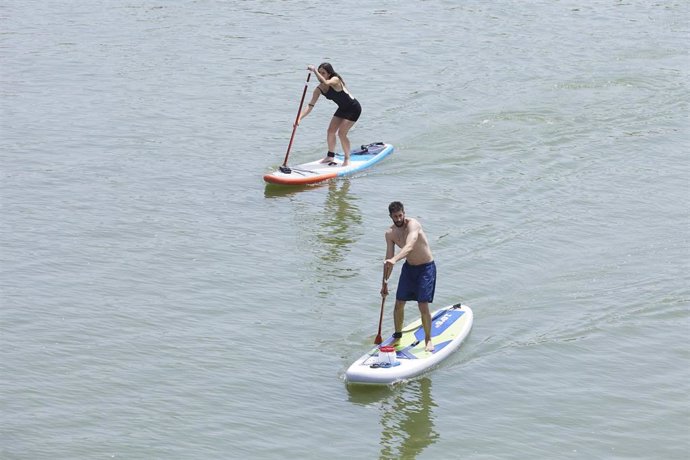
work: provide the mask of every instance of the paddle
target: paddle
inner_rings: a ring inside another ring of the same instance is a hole
[[[382,299],[380,313],[380,318],[378,328],[378,332],[374,342],[374,344],[378,345],[382,343],[383,340],[381,335],[382,323],[384,308],[384,307],[386,296],[382,296]]]
[[[279,169],[282,172],[286,174],[291,174],[291,169],[287,165],[288,158],[290,151],[294,138],[296,132],[298,120],[302,110],[303,104],[308,86],[308,83],[310,79],[311,72],[309,72],[306,80],[298,111],[296,117],[292,133],[287,150],[283,164]]]
[[[386,295],[382,295],[382,300],[380,312],[380,317],[379,321],[378,332],[374,342],[377,346],[383,342],[381,335],[382,323]],[[392,270],[392,266],[389,267],[384,264],[383,282],[387,284],[387,282]]]

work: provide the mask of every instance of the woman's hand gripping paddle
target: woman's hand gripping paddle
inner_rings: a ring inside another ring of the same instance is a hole
[[[374,342],[377,346],[383,342],[381,334],[383,314],[386,295],[383,290],[383,285],[382,288],[382,300],[381,304],[379,324],[378,328],[378,332]],[[388,279],[390,276],[393,267],[384,263],[383,278],[382,284],[387,284]]]
[[[298,124],[299,117],[302,111],[303,104],[308,86],[308,83],[310,79],[311,72],[309,72],[306,80],[298,111],[296,117],[295,122],[293,125],[293,129],[283,164],[279,169],[282,172],[286,174],[291,174],[291,169],[287,165],[287,161],[294,138]]]

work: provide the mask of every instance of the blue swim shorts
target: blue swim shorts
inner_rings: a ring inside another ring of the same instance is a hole
[[[405,301],[432,302],[435,293],[436,273],[436,267],[434,261],[420,265],[411,265],[405,261],[402,267],[396,295],[396,299]]]

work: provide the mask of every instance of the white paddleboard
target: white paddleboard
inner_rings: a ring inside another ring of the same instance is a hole
[[[437,310],[431,314],[432,318],[431,335],[435,349],[432,353],[425,351],[424,333],[420,319],[405,327],[399,344],[395,349],[395,357],[391,360],[390,353],[380,353],[380,347],[389,347],[393,341],[392,335],[380,345],[376,346],[353,363],[346,371],[345,378],[348,383],[375,384],[390,384],[417,376],[428,371],[452,354],[461,344],[470,331],[473,323],[473,311],[467,306],[459,303],[454,305]]]
[[[338,152],[331,163],[322,163],[323,156],[317,160],[295,166],[280,168],[263,176],[265,181],[272,184],[289,185],[299,185],[314,184],[336,178],[350,176],[370,168],[390,155],[395,150],[392,145],[381,142],[375,142],[352,150],[350,157],[350,162],[348,166],[342,166],[344,155]]]

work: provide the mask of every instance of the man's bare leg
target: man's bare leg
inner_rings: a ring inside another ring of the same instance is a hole
[[[420,312],[423,327],[425,334],[425,350],[428,352],[434,352],[434,346],[431,340],[431,317],[428,302],[419,302],[418,304]]]
[[[395,332],[401,332],[403,327],[404,317],[404,313],[405,301],[396,299],[394,311],[394,322]],[[400,342],[400,338],[394,338],[393,345],[397,347]]]

